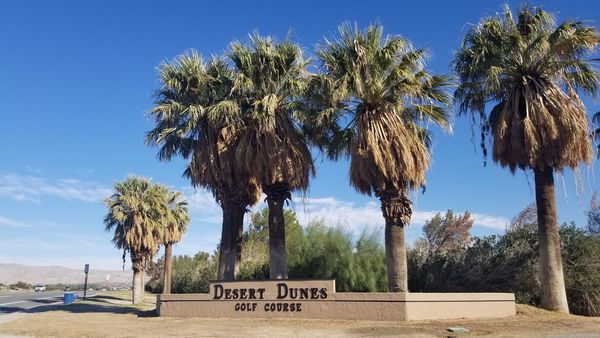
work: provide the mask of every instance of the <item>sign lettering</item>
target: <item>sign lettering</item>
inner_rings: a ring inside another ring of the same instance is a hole
[[[254,312],[258,311],[271,312],[303,312],[303,304],[297,301],[311,301],[326,300],[328,296],[329,291],[327,287],[304,287],[297,282],[292,284],[285,282],[281,282],[276,284],[269,284],[270,288],[260,287],[238,287],[244,283],[232,283],[233,287],[226,285],[229,283],[219,283],[211,284],[212,289],[211,292],[213,300],[222,301],[242,301],[234,303],[233,310],[237,312]],[[253,302],[251,300],[262,301],[268,301],[263,303]]]

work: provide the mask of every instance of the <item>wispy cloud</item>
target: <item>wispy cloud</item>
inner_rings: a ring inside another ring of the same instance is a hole
[[[10,173],[0,173],[0,196],[11,198],[18,201],[40,202],[44,197],[56,197],[68,200],[79,200],[89,202],[99,201],[111,195],[111,189],[98,183],[74,179],[50,179],[34,175],[21,175]],[[353,232],[359,232],[366,228],[379,229],[385,223],[381,214],[379,203],[372,201],[360,204],[331,197],[308,198],[296,197],[294,205],[301,224],[306,225],[313,221],[322,220],[329,224],[344,226]],[[182,191],[189,203],[194,219],[207,223],[220,223],[222,215],[221,207],[216,203],[212,194],[204,189],[193,189],[185,186]],[[499,230],[504,230],[509,221],[502,217],[473,211],[474,225]],[[411,225],[422,225],[429,219],[442,210],[414,210]],[[23,226],[23,224],[12,220],[0,218],[0,225]],[[261,202],[254,210],[262,208],[266,205]]]
[[[50,179],[39,176],[31,175],[21,175],[10,173],[0,173],[0,196],[13,199],[17,201],[39,203],[43,198],[52,197],[56,197],[68,200],[79,200],[87,202],[95,202],[111,195],[110,189],[97,183],[68,178],[58,179]]]
[[[384,220],[381,213],[379,203],[372,201],[361,204],[339,200],[333,197],[327,197],[323,198],[300,198],[296,205],[295,211],[297,212],[300,223],[306,225],[313,221],[322,220],[329,224],[338,225],[346,227],[353,232],[359,232],[366,228],[373,229],[380,229],[384,224]],[[504,230],[509,221],[502,217],[481,213],[471,213],[474,220],[474,225],[499,230]],[[437,210],[414,210],[410,224],[420,226],[433,217],[438,213],[445,213],[445,211]]]
[[[384,223],[379,203],[375,201],[362,203],[340,200],[334,197],[325,197],[309,198],[294,196],[292,207],[298,216],[300,223],[305,226],[314,221],[324,221],[328,224],[342,226],[353,232],[360,233],[365,229],[380,230]],[[220,223],[222,215],[221,209],[210,192],[200,189],[183,188],[184,194],[189,203],[192,212],[197,220],[208,223]],[[509,220],[503,217],[471,211],[471,215],[475,221],[473,225],[498,230],[504,230]],[[421,226],[438,213],[444,214],[447,210],[414,210],[411,220],[411,226]],[[257,211],[267,206],[262,202],[256,206],[251,211]]]
[[[0,226],[4,226],[22,228],[27,228],[32,226],[28,223],[19,221],[5,217],[1,215],[0,216]]]
[[[479,213],[472,213],[471,215],[474,220],[474,224],[480,226],[498,230],[505,230],[510,221],[506,218],[497,216]]]
[[[185,187],[180,189],[188,203],[190,211],[193,215],[193,219],[208,223],[221,223],[222,211],[221,207],[216,202],[212,193],[204,189],[196,189]]]

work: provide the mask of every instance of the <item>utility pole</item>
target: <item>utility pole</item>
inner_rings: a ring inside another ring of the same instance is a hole
[[[89,268],[89,264],[85,264],[84,270],[85,274],[84,291],[83,299],[85,300],[86,298],[87,288],[88,276]]]

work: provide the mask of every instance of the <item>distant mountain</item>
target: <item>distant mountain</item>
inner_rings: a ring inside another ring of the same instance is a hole
[[[83,269],[74,269],[58,266],[29,266],[17,264],[8,264],[0,263],[0,282],[7,285],[20,281],[34,285],[39,283],[44,284],[83,284],[85,276]],[[118,271],[98,270],[90,269],[88,277],[88,283],[106,283],[106,278],[109,274],[109,283],[113,284],[131,283],[132,279],[132,271]]]

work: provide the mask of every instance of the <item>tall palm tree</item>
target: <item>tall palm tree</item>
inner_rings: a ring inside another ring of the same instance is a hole
[[[600,43],[600,35],[596,29],[583,23],[569,20],[556,26],[554,15],[536,7],[522,7],[515,18],[508,5],[500,15],[483,19],[479,24],[468,31],[461,46],[453,61],[453,68],[460,78],[460,83],[455,93],[455,99],[460,105],[460,114],[471,113],[474,120],[479,119],[482,130],[482,145],[485,150],[485,138],[490,137],[493,142],[492,158],[503,167],[508,167],[514,173],[516,169],[533,170],[535,178],[541,264],[541,304],[544,309],[568,313],[568,308],[562,266],[555,197],[553,172],[568,167],[575,169],[583,162],[590,163],[592,155],[587,114],[577,92],[595,94],[599,85],[599,74],[585,56]],[[486,114],[486,105],[491,108]]]
[[[253,173],[257,183],[265,194],[269,209],[269,233],[270,279],[288,278],[287,271],[285,237],[284,203],[291,198],[291,192],[295,190],[306,190],[309,183],[309,176],[315,172],[310,151],[299,129],[295,124],[298,111],[298,99],[304,92],[307,74],[307,62],[304,58],[301,48],[288,39],[282,42],[278,42],[271,38],[253,34],[248,45],[235,40],[231,45],[228,55],[234,66],[233,92],[237,99],[237,109],[232,111],[240,114],[231,118],[238,120],[235,136],[232,141],[239,172]]]
[[[113,241],[116,247],[124,250],[123,260],[129,252],[132,263],[133,277],[133,304],[143,303],[144,287],[144,268],[146,264],[157,253],[163,234],[163,220],[168,212],[167,200],[162,190],[145,178],[135,177],[128,177],[125,181],[116,183],[114,187],[115,193],[105,201],[108,211],[104,219],[106,231],[114,230]]]
[[[169,210],[164,224],[165,228],[163,234],[162,242],[165,250],[163,294],[171,294],[172,268],[172,250],[173,244],[180,241],[188,226],[191,220],[189,215],[186,201],[182,199],[181,193],[167,190],[166,194],[168,198],[168,202]]]
[[[326,40],[316,48],[321,65],[321,74],[314,77],[307,91],[307,104],[312,113],[305,126],[315,142],[334,160],[346,154],[350,156],[350,183],[360,193],[379,197],[385,222],[385,243],[389,290],[395,292],[408,292],[407,277],[406,246],[403,228],[410,223],[412,212],[409,191],[425,184],[425,174],[430,162],[430,133],[426,128],[429,122],[450,130],[447,111],[451,100],[445,89],[449,81],[446,76],[429,74],[423,67],[426,51],[412,48],[409,41],[398,36],[383,36],[383,26],[378,24],[369,26],[363,32],[356,26],[345,24],[339,27],[337,36],[332,40]]]
[[[205,188],[211,191],[223,210],[223,221],[217,280],[230,280],[237,279],[241,257],[241,248],[243,228],[243,218],[249,206],[256,204],[260,196],[260,190],[251,175],[239,172],[232,148],[228,146],[236,126],[229,118],[237,108],[231,98],[233,83],[233,73],[223,58],[212,58],[207,64],[197,52],[191,51],[159,66],[159,78],[162,85],[156,94],[155,105],[150,114],[155,120],[157,126],[147,134],[146,144],[160,146],[158,154],[159,160],[169,160],[178,155],[190,161],[183,174],[191,179],[192,186]]]

